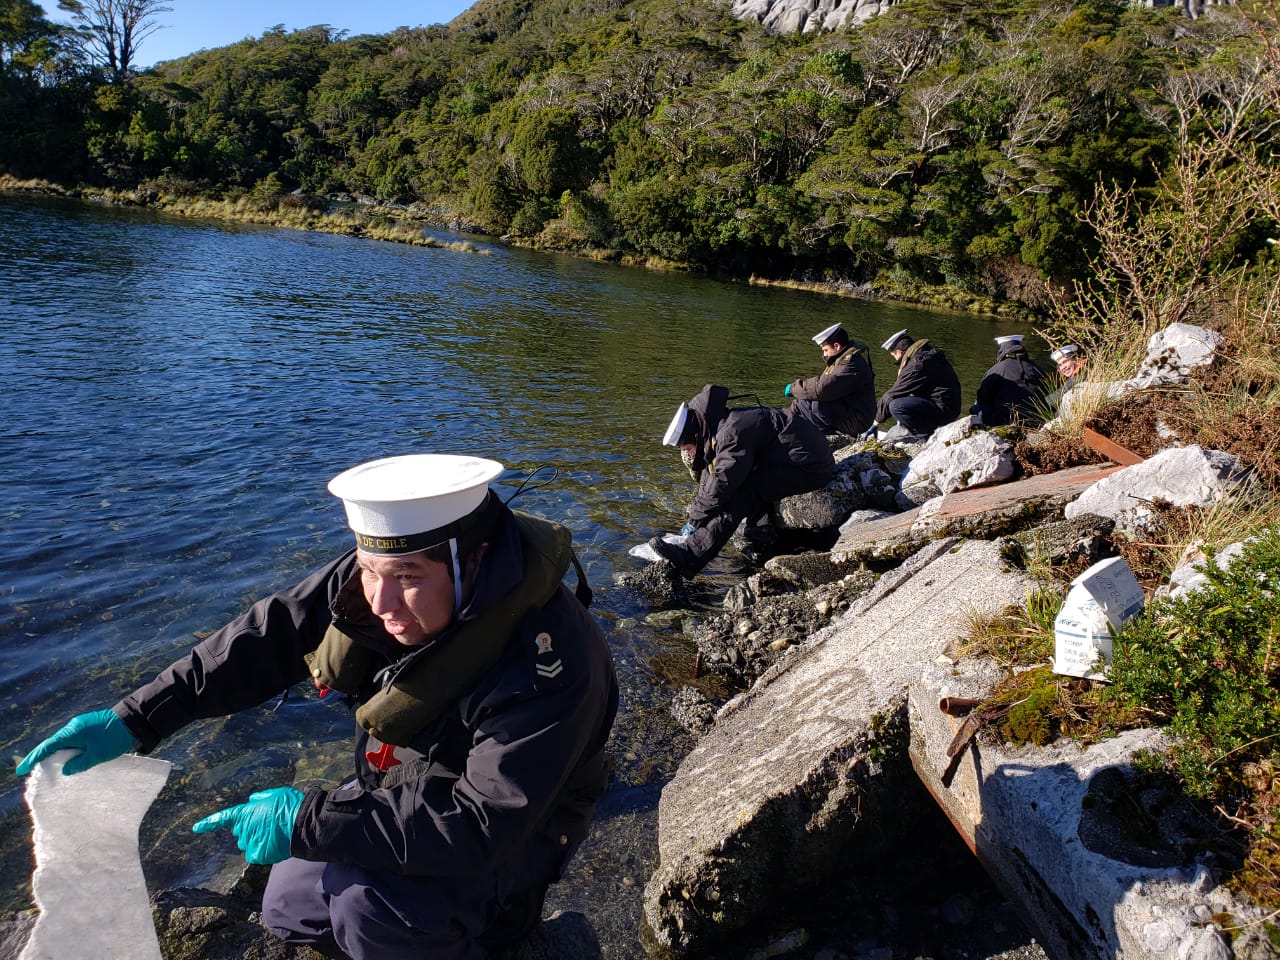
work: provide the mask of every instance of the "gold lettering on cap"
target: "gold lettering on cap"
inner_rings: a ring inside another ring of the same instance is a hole
[[[410,543],[406,537],[391,538],[383,538],[360,534],[356,534],[356,539],[362,548],[373,550],[390,550],[407,548]]]

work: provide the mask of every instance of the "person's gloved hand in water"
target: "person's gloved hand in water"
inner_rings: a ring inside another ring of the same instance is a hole
[[[75,716],[54,734],[42,742],[17,765],[16,772],[19,776],[28,775],[37,764],[58,751],[66,749],[79,749],[80,753],[66,762],[61,772],[65,775],[73,775],[128,753],[136,747],[137,741],[114,711],[107,709]]]
[[[289,858],[293,826],[304,797],[302,792],[293,787],[285,786],[254,792],[245,803],[217,811],[194,824],[192,828],[194,833],[203,834],[226,826],[230,827],[247,862],[266,865],[274,864]]]

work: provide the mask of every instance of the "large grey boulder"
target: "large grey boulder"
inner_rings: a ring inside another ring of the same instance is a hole
[[[929,486],[944,494],[964,489],[989,485],[1010,479],[1016,470],[1012,446],[994,433],[974,429],[973,418],[967,416],[936,429],[925,445],[913,458],[901,484],[904,493],[918,485]]]
[[[1065,508],[1064,514],[1068,519],[1091,513],[1114,520],[1118,530],[1137,537],[1149,532],[1155,516],[1152,506],[1156,501],[1163,501],[1174,506],[1207,508],[1222,500],[1238,487],[1243,478],[1240,462],[1232,455],[1221,451],[1205,450],[1197,444],[1184,447],[1168,448],[1141,463],[1121,469],[1098,481]]]
[[[746,693],[728,703],[664,789],[659,803],[659,865],[645,889],[645,916],[658,945],[678,955],[695,955],[726,934],[769,912],[777,897],[817,882],[850,858],[868,853],[891,837],[909,771],[904,733],[906,688],[962,629],[968,614],[978,608],[992,611],[1024,599],[1029,583],[1022,574],[1005,569],[993,544],[942,539],[887,574],[843,616],[779,662]]]

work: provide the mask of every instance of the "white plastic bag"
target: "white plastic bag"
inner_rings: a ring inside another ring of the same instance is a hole
[[[662,559],[646,541],[629,549],[628,555],[647,561],[654,562]],[[682,546],[687,538],[678,534],[668,533],[663,535],[662,539],[666,542]]]

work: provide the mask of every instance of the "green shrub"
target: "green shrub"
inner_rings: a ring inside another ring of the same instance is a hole
[[[1280,556],[1280,532],[1272,526],[1247,542],[1241,556],[1224,571],[1206,563],[1207,588],[1180,598],[1154,602],[1146,615],[1127,625],[1115,638],[1108,697],[1118,702],[1151,710],[1179,738],[1173,760],[1191,795],[1225,799],[1239,793],[1244,766],[1280,758]]]

